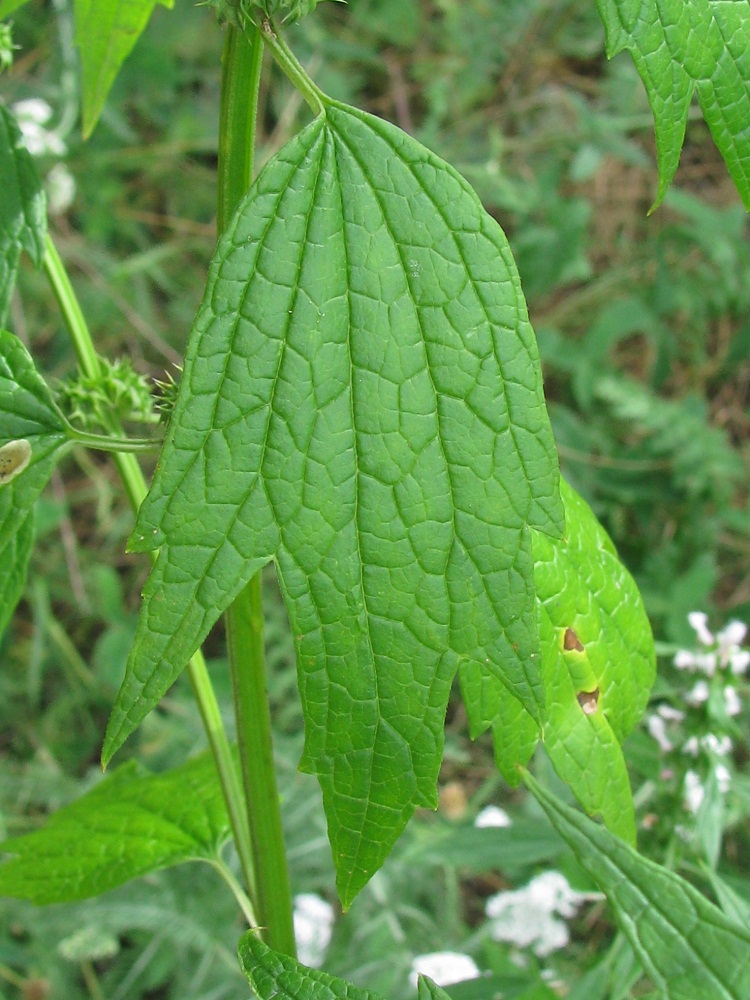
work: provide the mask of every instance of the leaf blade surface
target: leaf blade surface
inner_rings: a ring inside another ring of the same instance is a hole
[[[132,763],[125,764],[78,800],[54,813],[41,830],[0,843],[0,850],[14,856],[0,865],[0,893],[44,904],[93,897],[144,874],[190,860],[212,860],[229,833],[229,823],[213,761],[209,755],[204,755],[164,774],[151,775]]]
[[[553,825],[574,851],[579,862],[605,892],[619,922],[644,968],[666,1000],[744,1000],[750,993],[750,933],[732,921],[681,877],[638,854],[634,849],[583,815],[563,803],[526,774],[524,780],[541,804]]]
[[[289,144],[261,174],[220,242],[188,350],[183,385],[157,475],[130,542],[136,550],[163,546],[147,586],[133,657],[107,732],[106,760],[173,681],[220,612],[261,566],[275,558],[297,643],[298,673],[307,724],[302,768],[316,772],[322,784],[341,896],[346,905],[381,863],[417,805],[434,806],[445,706],[459,660],[477,661],[537,714],[542,695],[533,657],[536,644],[529,526],[560,530],[556,461],[543,401],[536,348],[507,241],[466,183],[448,166],[394,127],[342,106],[332,106]]]

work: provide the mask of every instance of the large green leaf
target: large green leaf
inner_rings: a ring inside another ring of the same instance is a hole
[[[22,591],[31,543],[31,511],[34,503],[45,486],[68,439],[64,419],[58,410],[44,381],[35,370],[32,359],[21,342],[11,333],[0,329],[0,567],[0,633],[5,626]]]
[[[0,202],[0,326],[3,322],[15,284],[18,263],[22,249],[27,252],[35,264],[41,263],[45,250],[46,218],[46,201],[40,180],[30,155],[24,144],[20,130],[11,112],[0,102]]]
[[[224,803],[212,758],[206,754],[164,774],[152,775],[130,761],[77,801],[53,814],[41,830],[0,843],[0,851],[14,856],[0,866],[0,895],[28,899],[40,905],[95,896],[146,873],[191,860],[213,860],[230,831]]]
[[[248,931],[240,939],[238,949],[240,965],[258,1000],[331,1000],[385,1000],[381,995],[369,990],[357,988],[348,982],[316,969],[308,968],[290,957],[274,951],[264,944],[255,931]]]
[[[649,623],[636,585],[617,556],[612,543],[584,500],[562,479],[561,490],[567,524],[562,540],[535,531],[533,537],[534,571],[540,631],[545,698],[543,740],[553,764],[590,814],[600,813],[609,828],[631,842],[635,841],[635,823],[629,780],[620,742],[633,728],[645,710],[655,675],[655,654]],[[539,731],[528,711],[490,676],[480,677],[472,666],[462,667],[462,689],[477,729],[492,723],[497,763],[508,781],[518,783],[518,764],[525,764],[533,751]]]
[[[80,51],[82,74],[82,112],[84,137],[88,137],[97,123],[109,92],[124,61],[130,53],[147,24],[157,3],[169,8],[173,7],[173,0],[74,0],[76,31],[76,41]]]
[[[557,463],[544,406],[537,350],[505,235],[457,173],[396,127],[336,104],[291,141],[261,173],[217,247],[205,296],[190,339],[180,393],[151,492],[141,510],[131,543],[136,550],[162,548],[147,585],[136,641],[105,740],[105,762],[164,693],[219,615],[257,570],[275,558],[297,643],[299,681],[307,724],[302,767],[320,775],[342,900],[347,904],[385,858],[416,805],[435,806],[447,697],[459,660],[473,661],[494,675],[538,718],[543,695],[539,679],[529,526],[560,531]]]
[[[684,138],[689,106],[696,93],[706,121],[746,207],[750,210],[750,2],[744,0],[596,0],[607,35],[607,53],[611,57],[626,48],[630,51],[645,86],[654,116],[659,168],[659,187],[655,205],[660,202],[676,171]]]
[[[32,511],[23,518],[15,529],[9,532],[6,540],[0,523],[0,637],[2,635],[22,594],[34,541],[34,516]]]
[[[274,951],[264,944],[255,931],[248,931],[240,940],[238,949],[240,964],[258,1000],[385,1000],[381,995],[373,991],[356,987],[349,982],[324,972],[306,967],[290,957]],[[419,1000],[450,1000],[447,993],[426,977],[420,975],[418,989]]]
[[[674,873],[641,856],[632,848],[583,815],[564,804],[527,774],[524,779],[541,804],[554,826],[571,847],[581,865],[595,880],[606,894],[617,919],[647,973],[665,1000],[746,1000],[750,995],[750,933],[732,921],[688,883]]]

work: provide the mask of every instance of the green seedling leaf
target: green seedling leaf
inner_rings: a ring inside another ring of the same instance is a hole
[[[304,966],[294,959],[272,950],[264,944],[255,931],[249,931],[241,937],[238,948],[240,965],[258,1000],[385,1000],[381,995],[373,991],[359,988],[347,981],[318,970]],[[446,993],[426,977],[419,977],[419,1000],[450,1000]]]
[[[136,640],[107,734],[103,756],[106,762],[172,683],[222,611],[263,565],[275,559],[294,633],[307,734],[301,768],[319,774],[342,901],[347,906],[387,855],[417,805],[435,807],[447,698],[459,661],[472,662],[496,677],[538,719],[543,698],[539,676],[529,525],[559,533],[561,524],[556,459],[543,400],[536,346],[507,240],[456,171],[395,127],[353,109],[334,104],[290,142],[259,175],[218,246],[188,349],[180,392],[152,489],[140,512],[131,544],[135,550],[161,549],[147,585]]]
[[[144,874],[181,863],[196,860],[213,861],[230,831],[222,794],[212,759],[206,754],[163,774],[151,775],[134,762],[127,762],[80,799],[53,814],[42,829],[24,836],[12,838],[0,844],[0,851],[14,856],[0,866],[0,894],[44,904],[93,897]]]
[[[124,61],[130,53],[148,23],[157,3],[172,9],[173,0],[74,0],[76,31],[76,41],[80,51],[82,72],[82,114],[84,139],[90,136],[100,116],[110,90]]]
[[[654,207],[660,203],[676,171],[684,139],[688,112],[693,95],[697,95],[705,119],[746,207],[750,210],[750,4],[744,0],[690,0],[596,0],[605,28],[609,58],[625,49],[629,50],[646,88],[654,117],[659,169],[659,187]]]
[[[3,545],[4,538],[3,525],[0,525],[0,637],[4,633],[23,591],[34,540],[34,518],[32,510],[21,522],[16,529],[8,532],[9,537]]]
[[[541,804],[552,823],[574,852],[578,861],[606,894],[618,921],[647,973],[665,1000],[746,1000],[750,993],[750,933],[731,920],[682,878],[638,854],[634,849],[583,815],[563,803],[526,774],[524,780]]]
[[[46,200],[40,180],[30,154],[26,148],[19,128],[12,113],[0,101],[0,190],[2,194],[0,201],[0,326],[3,323],[14,287],[21,250],[25,250],[36,266],[41,263],[45,250],[46,220]]]

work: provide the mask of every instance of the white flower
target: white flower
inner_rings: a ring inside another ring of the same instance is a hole
[[[709,688],[705,679],[697,682],[691,690],[685,697],[687,702],[693,706],[697,706],[706,702],[709,696]]]
[[[717,666],[717,657],[715,653],[698,653],[686,650],[678,650],[673,661],[674,665],[679,669],[685,669],[691,672],[699,671],[705,673],[708,677],[713,676]]]
[[[715,773],[719,790],[723,794],[727,793],[731,784],[731,774],[728,768],[722,764],[718,764],[715,769]]]
[[[724,689],[724,695],[726,712],[730,716],[734,716],[740,714],[742,710],[742,706],[735,687],[733,686],[726,686]]]
[[[48,210],[51,215],[62,215],[71,205],[75,195],[76,187],[75,180],[64,163],[56,163],[47,175],[45,182]]]
[[[677,722],[682,721],[685,717],[685,713],[668,705],[660,705],[657,710],[657,714],[666,721],[673,721]]]
[[[480,971],[472,958],[465,954],[455,952],[445,951],[416,956],[413,961],[410,976],[410,982],[416,988],[419,975],[426,975],[439,986],[446,986],[480,977]]]
[[[697,813],[704,798],[705,792],[699,776],[695,771],[688,770],[685,775],[684,783],[685,805],[692,813]]]
[[[651,715],[647,720],[647,727],[650,734],[657,742],[664,753],[669,752],[673,749],[673,745],[666,735],[666,725],[664,719],[658,715]]]
[[[512,821],[508,814],[500,807],[493,805],[488,805],[475,817],[474,826],[478,828],[497,827],[508,827],[512,825]]]
[[[38,98],[33,98],[15,103],[12,109],[15,115],[29,153],[33,156],[38,156],[49,154],[60,156],[64,155],[66,151],[66,145],[59,135],[44,127],[53,114],[52,109],[46,101]]]
[[[319,967],[322,963],[325,952],[331,938],[334,919],[334,912],[330,904],[315,894],[307,893],[295,896],[293,918],[299,961],[310,967]]]
[[[720,756],[726,756],[732,751],[732,740],[727,736],[723,736],[719,737],[714,734],[710,733],[702,737],[700,742],[703,747],[711,753]]]
[[[683,752],[691,755],[697,757],[699,750],[699,744],[697,736],[695,735],[686,741],[682,748]]]
[[[688,614],[688,622],[694,630],[699,641],[704,645],[710,647],[714,645],[715,639],[713,635],[707,627],[708,617],[706,613],[697,611]]]
[[[487,899],[486,912],[490,922],[489,932],[495,940],[508,942],[521,947],[532,946],[536,955],[543,956],[567,945],[569,938],[567,925],[558,917],[572,917],[582,902],[594,898],[600,898],[598,894],[579,893],[572,889],[563,875],[557,872],[551,871],[536,877],[524,889],[499,893]]]

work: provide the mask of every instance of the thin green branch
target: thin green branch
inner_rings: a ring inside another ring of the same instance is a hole
[[[326,105],[332,103],[326,94],[314,83],[289,47],[281,34],[270,21],[263,21],[259,28],[264,41],[279,66],[298,91],[300,92],[315,115],[324,113]]]
[[[218,704],[202,653],[198,650],[188,663],[188,673],[217,769],[245,879],[251,892],[254,884],[253,860],[247,823],[244,812],[242,790]],[[74,348],[80,369],[86,377],[96,378],[101,375],[101,367],[91,334],[62,260],[48,234],[44,266],[59,305]],[[131,453],[115,452],[114,460],[133,511],[137,512],[147,492],[147,485],[135,455]],[[116,421],[112,418],[107,429],[117,436],[122,433]]]
[[[257,573],[226,613],[227,644],[234,699],[237,733],[248,823],[254,855],[256,878],[254,901],[257,916],[267,943],[275,949],[291,955],[295,954],[291,895],[274,763],[269,702],[266,686],[261,575]],[[258,31],[249,28],[247,33],[230,27],[225,45],[222,84],[217,205],[217,224],[220,234],[252,182],[259,81],[263,49],[263,42]]]
[[[151,451],[161,446],[161,441],[157,439],[145,438],[131,438],[112,435],[103,435],[81,430],[68,424],[67,433],[72,443],[81,445],[93,450],[117,453],[132,453],[136,454]]]

